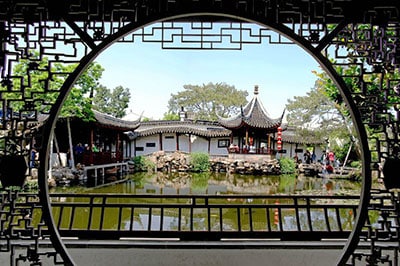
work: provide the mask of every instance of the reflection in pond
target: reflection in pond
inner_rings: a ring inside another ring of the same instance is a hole
[[[104,185],[97,187],[88,187],[84,184],[82,184],[66,187],[58,187],[51,189],[51,192],[65,192],[84,193],[88,192],[103,193],[117,193],[140,194],[147,193],[169,195],[193,195],[206,194],[210,195],[229,194],[249,194],[272,195],[291,195],[295,194],[306,195],[359,195],[361,188],[361,182],[338,178],[334,179],[304,176],[305,175],[271,175],[267,176],[247,175],[243,175],[223,173],[173,173],[169,174],[160,172],[153,173],[141,172],[126,176],[128,182],[123,182],[110,185]]]
[[[210,195],[227,194],[235,194],[286,195],[298,194],[307,195],[359,195],[361,188],[361,182],[344,179],[332,179],[303,176],[289,175],[273,175],[265,176],[243,175],[223,173],[171,173],[169,174],[160,172],[152,173],[142,172],[127,176],[127,182],[94,188],[88,188],[83,185],[67,187],[59,187],[52,190],[54,192],[85,192],[108,193],[150,194],[173,195],[191,195],[206,194]]]
[[[341,179],[330,179],[291,175],[261,176],[241,175],[214,173],[201,173],[197,174],[183,173],[170,174],[158,173],[152,174],[137,174],[130,177],[134,184],[134,189],[130,192],[135,194],[146,193],[169,194],[207,194],[211,195],[222,194],[260,194],[264,195],[283,194],[331,195],[359,195],[362,183]]]
[[[88,188],[83,186],[59,187],[54,192],[72,192],[76,194],[87,193],[97,195],[105,193],[112,193],[121,195],[107,199],[107,203],[116,204],[152,203],[148,206],[144,205],[134,208],[120,208],[112,207],[104,209],[96,208],[89,210],[90,206],[75,209],[74,225],[78,228],[88,223],[82,220],[103,221],[103,229],[121,228],[140,231],[147,230],[156,231],[161,229],[176,231],[182,230],[191,231],[191,226],[196,230],[210,230],[236,231],[253,229],[263,231],[270,227],[275,230],[297,231],[297,218],[303,230],[309,230],[310,222],[314,230],[327,230],[327,223],[332,229],[341,227],[346,230],[350,230],[355,215],[352,208],[346,208],[338,210],[330,209],[312,208],[308,214],[307,207],[293,208],[293,200],[283,195],[359,195],[361,183],[344,179],[330,179],[302,176],[289,175],[261,176],[239,175],[215,173],[202,173],[198,174],[184,173],[165,174],[161,173],[138,173],[130,176],[124,182],[93,188]],[[203,207],[204,202],[200,198],[194,203],[188,195],[230,195],[224,198],[218,197],[209,200],[210,203],[227,205],[220,210],[213,207],[209,209]],[[323,205],[350,203],[356,207],[358,200],[342,200],[337,202],[332,199],[322,198],[314,200],[312,204],[319,204]],[[171,206],[160,207],[156,204],[183,204],[188,205],[181,209]],[[65,200],[70,202],[83,201],[89,202],[88,197],[78,198],[71,197]],[[64,210],[61,225],[69,224],[70,219]],[[99,204],[103,201],[102,196],[94,196],[93,204]],[[53,207],[54,217],[60,217],[59,209]],[[264,195],[278,195],[283,197],[277,198],[263,198]],[[146,196],[133,198],[133,194]],[[99,226],[97,222],[93,222],[92,226]],[[92,218],[87,216],[91,212]],[[53,204],[58,200],[53,199]],[[253,199],[250,195],[255,195]]]

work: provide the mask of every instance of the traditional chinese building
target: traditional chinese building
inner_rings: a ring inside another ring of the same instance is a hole
[[[81,158],[74,163],[81,163],[85,165],[95,165],[121,162],[126,159],[130,158],[130,154],[126,152],[129,145],[130,141],[124,132],[133,131],[140,126],[140,120],[133,121],[129,121],[121,119],[93,110],[94,114],[94,121],[87,122],[75,117],[67,119],[65,118],[59,118],[55,129],[55,133],[60,153],[69,153],[70,148],[68,132],[70,129],[72,137],[72,141],[74,148],[80,143],[84,148],[84,152]],[[70,124],[68,130],[68,123]]]
[[[325,143],[315,138],[305,139],[297,136],[295,130],[282,123],[284,113],[278,118],[271,118],[259,98],[258,86],[254,87],[254,95],[250,102],[242,108],[240,113],[229,118],[219,117],[218,121],[206,121],[192,120],[185,117],[183,109],[180,113],[181,120],[169,121],[162,120],[156,121],[140,121],[140,116],[132,121],[117,118],[98,112],[94,110],[94,121],[86,122],[78,118],[71,118],[70,122],[74,146],[79,143],[88,146],[81,162],[86,165],[119,162],[137,156],[150,154],[159,151],[172,152],[176,151],[189,152],[203,152],[213,156],[250,156],[274,157],[278,150],[278,129],[282,129],[281,156],[300,157],[307,148],[322,150],[318,147]],[[61,152],[65,153],[69,150],[67,120],[60,117],[55,131]]]
[[[141,122],[140,127],[132,132],[126,132],[131,141],[130,151],[133,156],[145,155],[154,152],[162,150],[168,152],[180,151],[187,152],[203,152],[212,155],[227,155],[230,142],[230,137],[231,131],[220,126],[217,122],[183,119],[179,121],[153,121]]]
[[[230,152],[243,154],[247,153],[260,154],[275,154],[275,141],[278,130],[282,125],[284,110],[280,118],[271,118],[258,97],[259,93],[258,86],[255,86],[254,91],[254,95],[252,99],[245,107],[241,108],[241,112],[233,117],[225,118],[219,117],[218,123],[225,128],[231,130],[230,140],[233,145]]]
[[[310,139],[305,139],[297,136],[295,130],[287,127],[287,125],[282,123],[284,113],[278,118],[271,118],[258,97],[259,93],[258,86],[255,86],[252,100],[242,108],[240,113],[228,118],[219,117],[218,121],[214,122],[210,121],[203,121],[187,119],[182,109],[180,113],[181,120],[171,121],[154,121],[140,122],[140,126],[136,129],[125,133],[129,138],[130,142],[125,145],[126,149],[126,157],[132,157],[141,155],[145,155],[162,150],[168,152],[178,151],[189,152],[205,152],[212,156],[244,156],[248,157],[255,156],[274,157],[278,150],[278,131],[282,129],[281,142],[281,156],[297,157],[301,158],[302,152],[309,148],[320,150],[319,146],[324,143],[316,138]]]

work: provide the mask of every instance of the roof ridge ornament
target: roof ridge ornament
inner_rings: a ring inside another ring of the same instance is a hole
[[[255,85],[254,88],[254,95],[258,95],[259,93],[259,89],[258,91],[259,86],[257,85]]]

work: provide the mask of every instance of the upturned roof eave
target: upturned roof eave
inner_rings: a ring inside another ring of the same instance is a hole
[[[95,110],[93,110],[94,116],[96,121],[94,122],[96,123],[100,126],[104,128],[110,128],[117,129],[123,131],[136,130],[140,125],[140,118],[134,121],[129,121],[117,118],[114,117],[100,112]]]

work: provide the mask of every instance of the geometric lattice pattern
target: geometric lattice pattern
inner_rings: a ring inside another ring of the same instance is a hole
[[[349,240],[341,261],[351,265],[360,259],[373,264],[381,262],[390,265],[396,262],[398,249],[398,195],[394,192],[376,190],[370,191],[372,177],[382,177],[382,163],[387,159],[400,160],[399,133],[400,105],[400,79],[399,75],[400,57],[400,9],[397,1],[368,1],[364,3],[348,0],[300,0],[282,1],[246,0],[242,1],[198,0],[123,1],[111,0],[10,1],[0,0],[0,152],[2,157],[23,158],[28,163],[32,147],[38,149],[42,158],[46,158],[52,127],[62,103],[80,72],[99,53],[113,42],[133,42],[137,40],[160,43],[164,49],[240,49],[245,45],[266,42],[276,44],[298,43],[310,52],[324,67],[341,91],[338,101],[344,100],[348,106],[359,135],[364,160],[362,200],[353,236]],[[12,253],[13,246],[10,239],[25,237],[15,235],[7,226],[15,222],[24,223],[29,232],[29,209],[13,211],[12,201],[16,200],[17,193],[5,192],[1,202],[2,232],[0,239],[8,243],[0,249]],[[46,186],[46,169],[41,165],[39,172],[41,191],[39,196],[45,213],[43,222],[49,229],[54,246],[66,263],[71,263],[60,240],[53,228]],[[371,246],[370,252],[360,252],[356,249],[360,242],[359,234],[369,214],[379,213],[380,221],[377,228],[366,227],[372,233],[363,241]],[[21,260],[28,259],[34,264],[41,253],[35,248],[36,232],[30,232],[30,238],[33,242]],[[38,131],[41,114],[50,114],[45,126]],[[377,205],[378,199],[390,193],[392,201]],[[5,179],[12,180],[17,171],[0,173]],[[60,63],[71,66],[70,71],[61,71],[56,67]],[[26,167],[22,161],[12,167],[18,169]],[[19,63],[26,61],[27,68],[18,68]],[[384,250],[396,250],[394,255],[386,254]],[[247,21],[253,21],[266,26],[255,26]],[[153,27],[143,27],[154,22]]]
[[[41,231],[46,228],[45,224],[43,220],[35,221],[33,218],[36,212],[41,209],[38,196],[33,194],[20,197],[18,190],[7,189],[1,194],[0,203],[0,226],[1,232],[0,252],[6,252],[10,253],[10,265],[42,265],[42,261],[48,261],[52,264],[64,264],[63,260],[59,257],[57,252],[53,249],[45,252],[39,250],[39,243],[50,236],[42,235]]]

